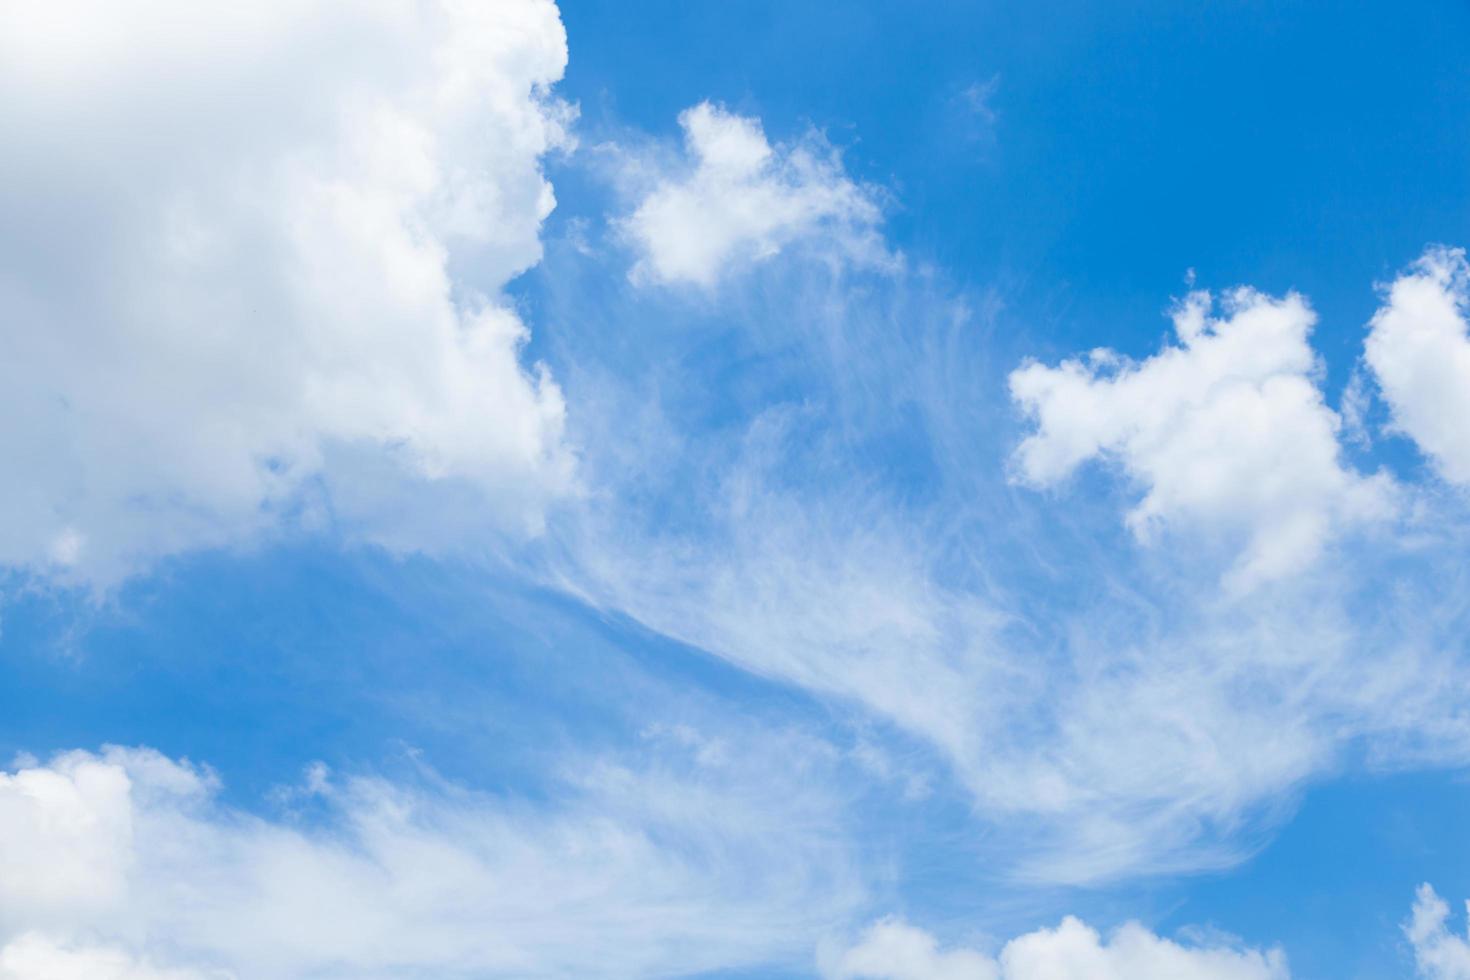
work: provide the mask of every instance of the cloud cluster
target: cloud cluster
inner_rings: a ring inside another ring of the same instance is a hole
[[[621,232],[639,255],[632,272],[635,281],[664,284],[684,283],[708,288],[731,270],[768,260],[793,244],[819,237],[845,259],[883,260],[885,253],[874,229],[882,216],[872,192],[851,180],[834,152],[815,136],[791,145],[770,146],[758,120],[738,115],[705,101],[679,115],[689,159],[677,167],[656,169],[636,208],[620,222]]]
[[[13,463],[0,498],[0,564],[105,585],[163,555],[247,539],[286,520],[333,521],[369,536],[394,537],[405,501],[472,488],[482,524],[520,534],[538,527],[545,502],[572,483],[561,390],[543,369],[521,365],[526,328],[500,290],[540,257],[539,227],[555,201],[539,165],[546,152],[569,145],[570,108],[548,93],[567,63],[564,30],[551,0],[488,4],[378,0],[358,5],[270,2],[229,9],[162,0],[127,7],[90,0],[0,10],[0,127],[7,133],[0,187],[0,415],[23,422],[2,427],[0,453]]]
[[[1133,922],[1120,928],[1107,939],[1077,919],[1068,916],[1055,929],[1042,929],[1010,940],[994,958],[970,949],[941,950],[932,934],[899,920],[886,920],[873,924],[861,941],[838,957],[825,972],[834,980],[1058,980],[1063,977],[1091,980],[1286,980],[1289,976],[1284,955],[1278,949],[1265,952],[1222,945],[1184,945],[1159,937]]]
[[[1304,572],[1334,535],[1353,524],[1393,514],[1398,489],[1384,474],[1360,475],[1343,464],[1339,444],[1342,419],[1325,404],[1309,339],[1315,316],[1300,295],[1272,298],[1243,287],[1226,294],[1223,317],[1212,317],[1209,293],[1191,292],[1172,315],[1179,343],[1137,363],[1104,348],[1053,367],[1031,361],[1009,375],[1010,394],[1035,427],[1014,452],[1019,479],[1036,487],[1054,487],[1090,459],[1116,463],[1145,493],[1126,521],[1139,540],[1155,540],[1160,527],[1185,528],[1193,534],[1234,530],[1245,535],[1241,555],[1226,581],[1238,591]],[[1408,270],[1388,284],[1364,342],[1364,363],[1391,413],[1390,431],[1409,437],[1450,483],[1470,484],[1470,436],[1462,422],[1470,413],[1470,339],[1466,316],[1469,275],[1463,249],[1430,247]],[[1343,398],[1358,427],[1370,394],[1357,384]]]
[[[976,389],[984,337],[964,298],[925,292],[881,242],[879,203],[817,135],[771,144],[758,121],[703,102],[681,114],[685,155],[630,167],[636,198],[614,228],[636,254],[632,284],[713,287],[733,273],[781,270],[722,312],[739,321],[727,364],[630,343],[682,399],[645,434],[615,411],[591,457],[598,498],[557,526],[555,584],[758,673],[856,706],[937,750],[1023,877],[1074,881],[1237,860],[1256,816],[1357,745],[1388,758],[1466,758],[1470,742],[1462,639],[1469,613],[1364,557],[1350,580],[1315,560],[1355,528],[1396,514],[1403,487],[1346,465],[1309,337],[1315,318],[1304,297],[1192,293],[1173,314],[1177,342],[1138,362],[1107,351],[1009,373],[1009,393],[1034,425],[1012,457],[1022,482],[1052,489],[1093,460],[1114,464],[1139,494],[1126,523],[1140,542],[1181,542],[1205,564],[1223,550],[1232,604],[1139,574],[1132,555],[1098,555],[1093,527],[1071,537],[1045,501],[1016,501],[981,475],[1002,462],[975,449],[1001,412]],[[549,93],[566,65],[565,35],[549,0],[257,4],[236,11],[158,0],[137,8],[72,0],[0,8],[0,339],[1,454],[16,463],[0,491],[0,566],[105,585],[164,555],[251,539],[285,522],[331,522],[383,543],[411,548],[541,527],[548,501],[576,490],[566,428],[577,412],[545,369],[523,363],[526,328],[504,288],[541,258],[540,229],[554,202],[542,159],[570,142],[571,109]],[[320,820],[266,820],[223,805],[208,772],[141,750],[69,755],[0,777],[0,970],[142,977],[202,975],[629,975],[786,960],[857,901],[830,803],[806,779],[776,779],[747,741],[737,763],[707,752],[675,769],[593,762],[566,779],[560,807],[361,779],[315,779],[304,792]],[[1366,361],[1394,417],[1449,482],[1470,483],[1465,257],[1439,248],[1391,285],[1367,336]],[[833,969],[852,977],[1182,976],[1236,980],[1285,977],[1278,954],[1177,944],[1130,926],[1107,938],[1072,920],[1010,942],[997,957],[939,946],[902,922],[881,923]],[[1432,977],[1455,977],[1464,947],[1432,893],[1422,893],[1409,934]],[[1421,568],[1458,575],[1462,556],[1424,545]],[[663,406],[632,389],[607,400],[655,416]],[[1301,603],[1258,586],[1302,584]]]
[[[1144,494],[1127,519],[1137,537],[1160,544],[1171,585],[1129,586],[1123,595],[1146,611],[1137,619],[1097,605],[1080,615],[1067,640],[1080,683],[1060,693],[1058,738],[1023,748],[1011,772],[1044,800],[1051,785],[1071,822],[1072,837],[1125,867],[1141,867],[1160,840],[1193,838],[1197,861],[1231,860],[1199,848],[1217,829],[1229,840],[1252,811],[1334,764],[1347,744],[1366,744],[1378,764],[1456,763],[1466,758],[1466,720],[1460,706],[1470,676],[1458,638],[1466,618],[1461,604],[1439,602],[1435,582],[1459,576],[1462,513],[1418,484],[1359,474],[1341,460],[1338,416],[1326,406],[1308,336],[1314,318],[1303,297],[1270,298],[1244,287],[1229,294],[1218,319],[1207,294],[1192,293],[1173,313],[1178,343],[1137,364],[1106,349],[1053,367],[1031,361],[1009,375],[1010,394],[1036,425],[1012,457],[1017,477],[1034,486],[1053,487],[1090,458],[1114,462]],[[1393,414],[1393,429],[1411,437],[1449,480],[1456,480],[1457,399],[1466,388],[1465,268],[1461,252],[1434,247],[1388,288],[1367,336],[1365,360]],[[1200,542],[1221,539],[1240,550],[1224,577],[1232,601],[1223,604],[1184,585],[1190,571],[1213,556]],[[1342,545],[1342,566],[1328,569],[1313,560],[1349,527],[1393,514],[1397,533]],[[1074,858],[1059,856],[1036,867],[1079,870]],[[1289,582],[1296,593],[1256,589],[1264,582]],[[1229,744],[1253,745],[1249,760],[1232,755]],[[1352,397],[1362,403],[1372,394],[1359,382]],[[1091,801],[1076,811],[1063,801]],[[1125,825],[1152,830],[1131,836]]]
[[[996,333],[981,301],[915,274],[861,276],[794,255],[760,270],[709,333],[650,332],[628,383],[606,383],[603,418],[638,421],[588,437],[587,466],[605,492],[565,540],[570,557],[557,576],[586,598],[747,669],[844,705],[888,730],[969,796],[1003,871],[1030,880],[1075,882],[1230,865],[1249,855],[1289,811],[1295,792],[1364,752],[1379,766],[1453,764],[1470,757],[1469,676],[1460,639],[1470,614],[1442,585],[1463,575],[1452,514],[1432,515],[1413,485],[1349,465],[1309,339],[1314,317],[1305,298],[1235,290],[1219,306],[1197,293],[1174,311],[1178,341],[1139,363],[1108,355],[1010,371],[990,365]],[[1052,486],[1089,459],[1112,460],[1141,486],[1132,526],[1155,546],[1117,549],[1113,502],[1016,492],[1002,466],[1017,437],[1002,425],[1008,391],[976,382],[989,376],[1016,385],[1038,412],[1009,475]],[[668,299],[633,288],[615,315],[626,323],[664,314]],[[722,353],[718,391],[698,357],[713,346]]]
[[[430,777],[420,785],[372,778],[337,779],[319,768],[289,794],[292,811],[272,821],[221,804],[211,773],[143,749],[71,753],[0,776],[0,977],[111,976],[128,980],[228,976],[648,976],[807,958],[813,934],[842,922],[860,897],[836,808],[823,790],[824,749],[799,739],[753,736],[732,754],[716,739],[683,730],[650,733],[636,768],[605,757],[571,767],[550,800],[539,803],[477,794]]]
[[[1155,538],[1160,527],[1184,527],[1244,535],[1243,553],[1229,573],[1228,583],[1238,591],[1303,571],[1341,526],[1389,514],[1393,500],[1387,479],[1362,477],[1343,466],[1338,445],[1339,418],[1325,403],[1316,382],[1317,362],[1308,340],[1315,317],[1303,298],[1294,294],[1278,299],[1241,288],[1225,296],[1222,316],[1214,317],[1209,293],[1192,292],[1172,314],[1178,343],[1136,364],[1107,349],[1053,367],[1033,362],[1014,371],[1009,378],[1011,395],[1037,426],[1015,452],[1020,478],[1037,487],[1053,486],[1091,459],[1114,461],[1145,493],[1126,521],[1139,540]]]

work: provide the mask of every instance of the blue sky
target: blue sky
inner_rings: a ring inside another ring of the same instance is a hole
[[[1464,573],[1470,481],[1470,143],[1466,5],[913,4],[497,2],[266,3],[246,12],[71,0],[0,15],[0,337],[0,448],[11,462],[0,505],[0,978],[703,976],[895,980],[1469,978],[1470,651]]]

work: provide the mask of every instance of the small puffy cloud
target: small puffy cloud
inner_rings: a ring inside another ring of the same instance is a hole
[[[1459,935],[1452,933],[1447,926],[1450,913],[1449,907],[1428,883],[1419,886],[1410,919],[1404,926],[1404,931],[1413,949],[1418,975],[1426,980],[1470,980],[1470,933]],[[1466,902],[1467,915],[1470,915],[1470,902]]]
[[[1148,541],[1162,527],[1187,526],[1244,537],[1243,551],[1226,580],[1237,591],[1301,571],[1314,560],[1337,527],[1388,514],[1392,492],[1386,478],[1361,476],[1342,466],[1337,438],[1341,420],[1325,403],[1314,379],[1317,363],[1308,339],[1316,317],[1299,294],[1276,299],[1243,287],[1226,295],[1218,318],[1208,292],[1192,292],[1172,314],[1178,342],[1137,364],[1105,348],[1054,367],[1030,362],[1009,375],[1010,394],[1037,427],[1015,451],[1018,476],[1039,488],[1057,484],[1090,459],[1115,463],[1145,491],[1126,519],[1138,539]]]
[[[520,363],[527,330],[501,288],[540,258],[539,227],[555,202],[539,163],[547,152],[569,144],[571,109],[548,93],[567,63],[565,33],[551,0],[354,4],[267,2],[221,7],[166,0],[124,6],[91,0],[0,7],[0,125],[7,137],[0,175],[0,450],[8,465],[0,502],[0,565],[105,585],[164,555],[248,539],[290,520],[338,522],[369,537],[391,534],[421,510],[437,511],[435,492],[473,496],[479,520],[508,533],[536,530],[546,501],[571,487],[571,457],[563,442],[563,395],[544,369]]]
[[[814,135],[793,145],[770,145],[758,121],[705,102],[685,110],[678,118],[684,134],[688,158],[656,176],[634,211],[621,222],[621,231],[640,256],[631,272],[635,281],[664,284],[685,283],[710,288],[729,270],[766,260],[799,241],[823,238],[847,255],[877,260],[886,254],[874,230],[882,216],[871,192],[848,178],[836,153]]]
[[[1365,358],[1392,412],[1392,428],[1412,439],[1448,480],[1460,484],[1470,484],[1470,341],[1466,323],[1467,283],[1470,279],[1464,249],[1434,248],[1426,252],[1413,267],[1388,287],[1385,302],[1373,318],[1365,345]]]
[[[28,763],[0,779],[0,980],[78,977],[159,980],[229,976],[311,977],[594,976],[664,975],[805,958],[815,935],[842,923],[861,896],[844,830],[823,775],[833,755],[823,743],[772,732],[743,739],[738,758],[705,732],[648,732],[632,766],[612,757],[579,760],[557,784],[552,803],[479,794],[432,777],[406,784],[371,778],[338,779],[315,767],[298,789],[279,794],[301,810],[276,821],[224,806],[209,772],[141,748],[67,753],[46,764]]]
[[[1009,941],[995,958],[967,949],[941,950],[933,935],[899,920],[884,920],[874,925],[857,945],[846,951],[826,972],[835,980],[1074,980],[1286,980],[1289,976],[1284,955],[1279,950],[1261,951],[1222,945],[1184,945],[1159,937],[1137,924],[1126,924],[1104,940],[1096,930],[1069,916],[1053,929],[1041,929]]]

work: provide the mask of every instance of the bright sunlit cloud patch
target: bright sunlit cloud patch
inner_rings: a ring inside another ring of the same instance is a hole
[[[1385,301],[1373,319],[1365,345],[1365,359],[1392,410],[1392,429],[1412,439],[1448,481],[1470,485],[1470,366],[1470,338],[1467,334],[1467,269],[1464,249],[1434,248],[1426,252],[1413,267],[1387,287]]]
[[[1225,296],[1221,317],[1212,316],[1214,301],[1207,292],[1192,292],[1173,312],[1177,344],[1136,364],[1105,348],[1052,368],[1035,362],[1016,370],[1009,378],[1011,395],[1037,426],[1015,451],[1020,478],[1039,487],[1053,486],[1090,459],[1114,460],[1146,493],[1126,518],[1129,528],[1143,542],[1157,536],[1158,528],[1194,524],[1243,534],[1242,553],[1226,580],[1236,592],[1305,570],[1342,526],[1388,516],[1393,510],[1392,487],[1387,477],[1358,475],[1343,466],[1338,445],[1339,417],[1326,406],[1316,380],[1319,365],[1308,341],[1315,317],[1301,295],[1274,299],[1244,287]]]
[[[0,122],[8,142],[0,182],[0,327],[7,353],[0,365],[0,414],[25,422],[0,431],[0,454],[29,462],[0,489],[0,562],[72,581],[108,585],[163,556],[250,539],[289,521],[335,521],[371,536],[397,530],[376,500],[395,496],[395,478],[432,497],[434,483],[471,485],[483,503],[479,522],[519,533],[538,528],[546,499],[568,492],[572,478],[561,390],[543,367],[521,363],[527,329],[500,289],[540,257],[539,228],[555,202],[540,165],[545,153],[571,145],[572,108],[547,93],[566,65],[566,39],[554,4],[533,0],[487,5],[378,2],[356,7],[269,3],[209,12],[187,3],[132,6],[68,0],[44,6],[10,5],[0,15]],[[387,458],[373,490],[359,480],[364,456]]]
[[[837,153],[814,133],[792,144],[771,146],[759,122],[704,101],[679,114],[688,157],[679,168],[664,172],[648,162],[632,171],[635,183],[651,183],[632,213],[622,220],[620,228],[639,256],[631,272],[634,281],[655,284],[689,284],[708,288],[733,271],[774,258],[784,249],[819,238],[837,251],[839,259],[879,263],[889,261],[876,229],[882,215],[873,190],[858,185],[846,174]]]

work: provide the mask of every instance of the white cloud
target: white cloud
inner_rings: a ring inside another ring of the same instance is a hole
[[[320,819],[265,820],[223,805],[208,773],[144,749],[76,752],[18,770],[0,785],[0,967],[28,980],[73,975],[86,964],[103,964],[120,978],[184,977],[159,967],[250,976],[610,976],[659,975],[804,959],[817,933],[841,925],[861,896],[834,801],[823,788],[831,751],[796,735],[753,735],[733,754],[717,739],[683,729],[650,732],[634,769],[613,759],[583,760],[543,804],[477,794],[431,777],[416,787],[367,778],[338,780],[314,771],[295,795],[299,807]]]
[[[937,940],[932,935],[899,919],[885,919],[873,924],[858,943],[841,954],[834,963],[826,964],[823,972],[834,980],[1000,980],[999,967],[991,957],[971,949],[940,950]]]
[[[878,262],[886,258],[874,228],[882,216],[871,192],[848,178],[835,152],[813,135],[796,144],[771,147],[757,119],[740,116],[705,101],[680,114],[689,159],[666,168],[653,166],[652,181],[634,211],[620,223],[623,234],[639,253],[632,274],[635,282],[688,283],[709,288],[729,270],[766,260],[799,241],[822,237],[849,257]]]
[[[64,944],[38,933],[29,933],[18,937],[0,949],[0,980],[233,980],[233,975],[225,971],[160,968],[117,947]]]
[[[0,496],[0,563],[105,585],[159,556],[249,538],[291,514],[309,521],[324,511],[363,534],[393,534],[394,509],[424,508],[431,485],[473,490],[483,522],[518,533],[537,528],[544,500],[571,485],[560,390],[544,371],[519,364],[526,329],[500,289],[540,257],[539,226],[555,202],[539,160],[568,141],[569,108],[547,94],[567,62],[564,32],[551,0],[254,4],[223,7],[167,0],[131,4],[62,0],[0,8],[0,125],[7,137],[0,173],[0,330],[7,352],[0,366],[0,452],[9,475]],[[385,486],[386,504],[356,478],[372,463],[410,490]]]
[[[1143,498],[1127,516],[1128,527],[1145,542],[1166,527],[1184,527],[1244,537],[1243,552],[1226,579],[1236,592],[1299,572],[1311,564],[1338,527],[1391,512],[1391,489],[1385,477],[1362,477],[1341,465],[1338,441],[1339,417],[1325,405],[1315,380],[1318,365],[1307,340],[1316,316],[1296,293],[1277,300],[1244,287],[1225,296],[1222,317],[1212,316],[1210,294],[1193,292],[1172,315],[1179,342],[1136,364],[1107,349],[1053,367],[1031,362],[1010,374],[1011,395],[1038,427],[1016,449],[1018,476],[1035,487],[1056,485],[1089,459],[1116,463],[1145,490]]]
[[[1470,277],[1463,249],[1434,248],[1427,251],[1410,270],[1389,285],[1385,303],[1374,316],[1365,343],[1365,357],[1392,411],[1392,428],[1412,438],[1449,481],[1470,485],[1470,348],[1465,312],[1467,307],[1467,281]]]
[[[1448,906],[1428,883],[1419,886],[1409,922],[1405,924],[1404,931],[1413,949],[1418,975],[1426,980],[1470,980],[1470,933],[1464,936],[1451,933],[1446,925],[1451,911]],[[1466,902],[1467,915],[1470,915],[1470,902]]]
[[[646,541],[599,543],[579,556],[595,603],[623,609],[649,626],[721,656],[763,676],[776,677],[828,695],[857,699],[908,728],[928,735],[963,762],[978,748],[974,718],[991,678],[985,642],[995,629],[994,615],[982,605],[965,603],[933,586],[921,552],[877,509],[839,508],[841,516],[802,511],[746,471],[750,484],[726,488],[727,499],[710,502],[721,510],[711,540],[699,542],[656,534]]]
[[[1284,955],[1278,949],[1266,952],[1223,945],[1183,945],[1157,936],[1138,924],[1126,924],[1105,940],[1094,929],[1069,916],[1053,929],[1042,929],[1010,940],[995,958],[970,949],[941,950],[933,936],[900,920],[884,920],[873,925],[859,943],[847,951],[825,971],[835,980],[1072,980],[1283,980],[1289,976]]]
[[[128,777],[122,768],[86,758],[73,758],[60,769],[31,768],[0,776],[0,841],[6,842],[0,853],[0,921],[11,922],[33,917],[42,920],[70,915],[76,910],[103,909],[119,901],[126,891],[127,851],[132,832]]]
[[[988,364],[997,327],[968,311],[979,308],[907,273],[855,279],[814,261],[783,262],[783,271],[740,293],[723,343],[735,352],[718,389],[689,349],[708,340],[669,330],[635,349],[640,369],[598,385],[605,399],[582,443],[590,482],[602,488],[559,542],[568,552],[549,580],[759,675],[797,686],[853,712],[929,780],[934,799],[969,792],[981,858],[993,873],[1039,882],[1085,882],[1230,866],[1251,855],[1289,813],[1300,789],[1367,754],[1376,768],[1461,764],[1470,757],[1469,678],[1462,651],[1466,609],[1443,584],[1463,577],[1463,542],[1444,535],[1403,542],[1388,534],[1341,534],[1332,561],[1319,561],[1284,588],[1260,588],[1221,602],[1219,575],[1238,555],[1230,548],[1114,549],[1115,507],[1089,498],[1062,509],[1042,495],[1014,492],[997,463],[1013,445],[995,416],[1005,411],[1004,371]],[[1377,483],[1353,475],[1333,456],[1333,418],[1315,394],[1304,312],[1269,308],[1264,324],[1236,319],[1122,374],[1185,359],[1193,383],[1227,355],[1254,392],[1276,370],[1306,395],[1300,437],[1269,435],[1322,453],[1319,492],[1376,498]],[[1316,507],[1309,492],[1261,496],[1270,516]],[[628,289],[621,302],[664,305],[668,298]],[[1259,462],[1245,436],[1224,455]],[[1257,347],[1239,349],[1253,329],[1266,333]],[[1269,365],[1253,373],[1239,364],[1255,355]],[[1239,537],[1258,514],[1240,513]],[[644,309],[618,310],[631,323]]]

